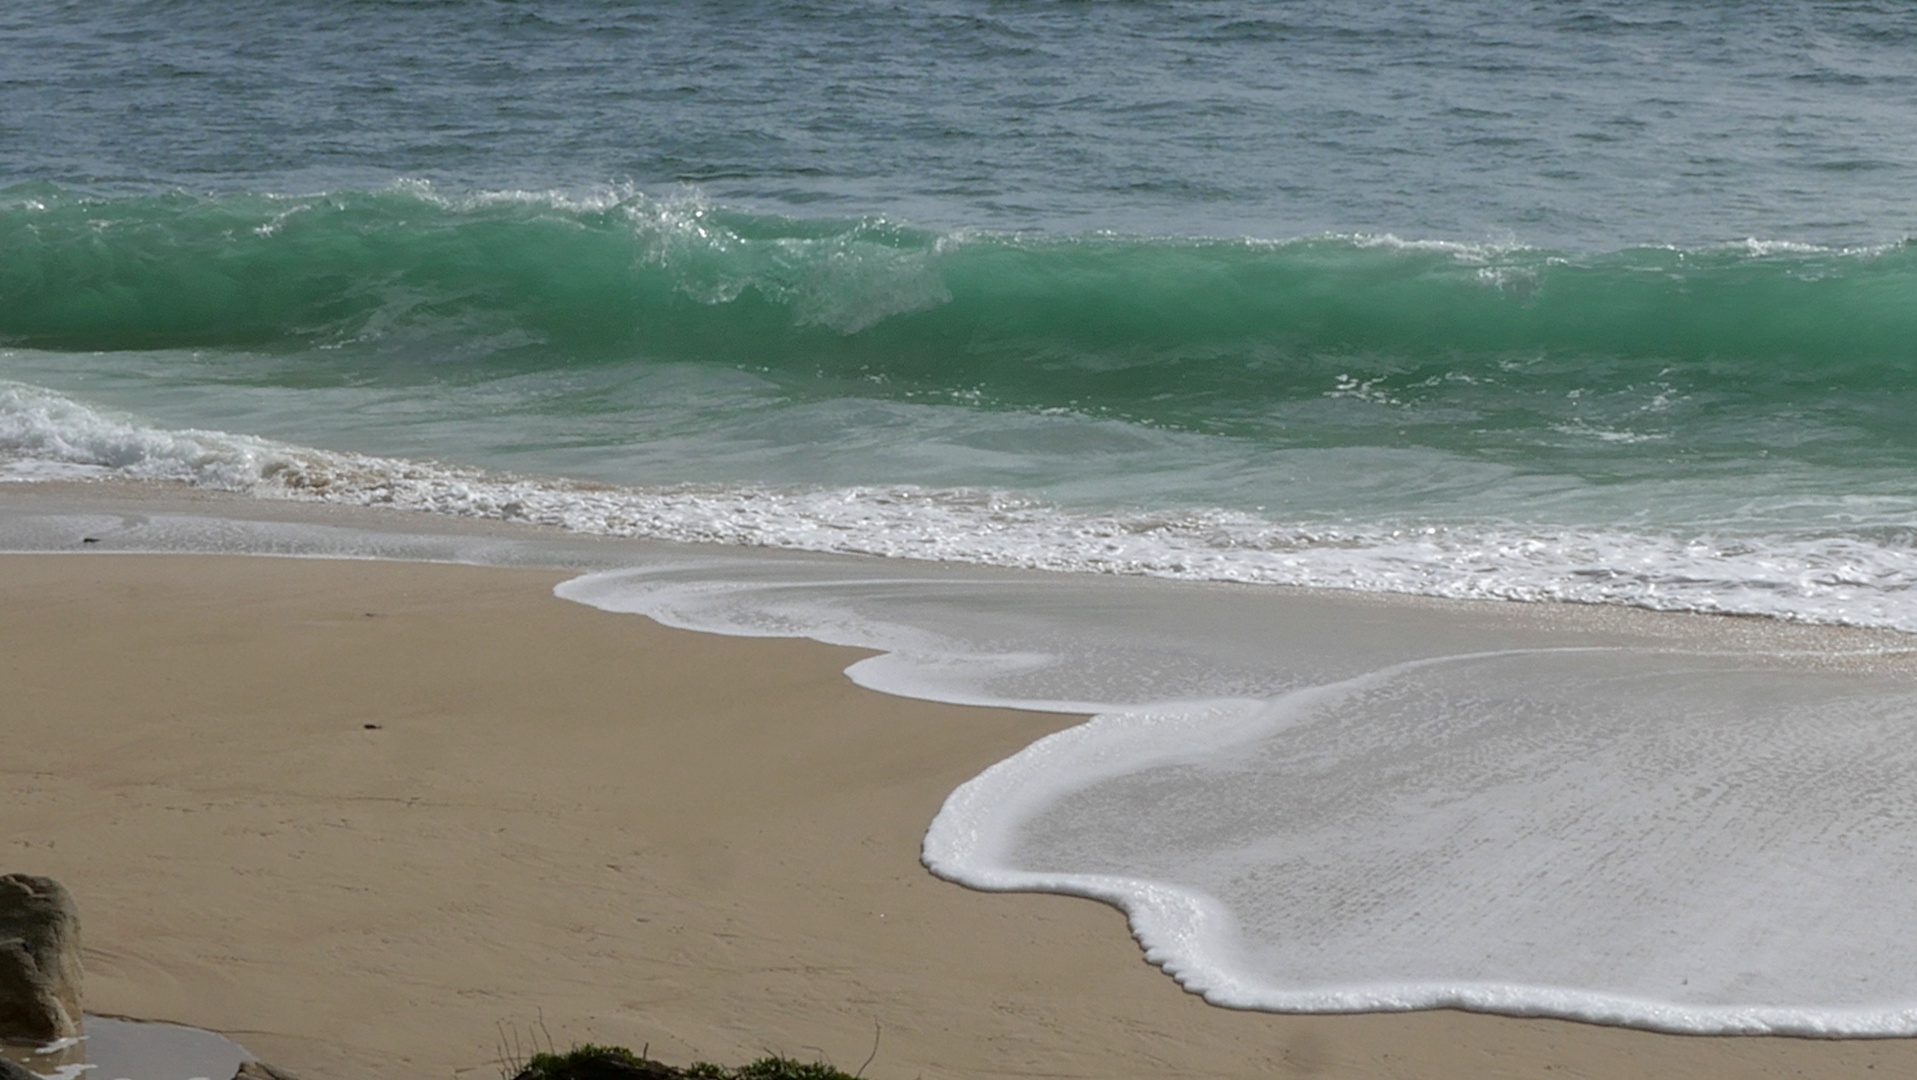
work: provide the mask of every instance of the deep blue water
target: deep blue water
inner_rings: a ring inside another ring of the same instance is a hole
[[[1600,249],[1758,238],[1853,244],[1899,240],[1914,224],[1909,199],[1917,158],[1917,86],[1909,59],[1917,33],[1908,7],[1889,3],[1141,3],[609,2],[53,2],[27,0],[0,11],[0,176],[116,192],[166,188],[311,192],[426,178],[455,189],[571,189],[626,180],[652,193],[695,184],[715,201],[804,216],[886,214],[928,226],[1282,237],[1336,230]]]

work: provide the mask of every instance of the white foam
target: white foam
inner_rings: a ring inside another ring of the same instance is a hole
[[[1535,608],[1439,610],[1083,577],[1031,578],[931,567],[872,577],[867,566],[766,556],[687,561],[587,576],[559,586],[558,596],[698,630],[798,636],[891,651],[848,672],[871,688],[935,700],[1096,710],[1093,720],[1041,740],[954,791],[925,836],[923,858],[935,872],[978,888],[1052,891],[1101,899],[1125,909],[1148,958],[1214,1004],[1286,1011],[1392,1010],[1443,1007],[1573,1018],[1680,1032],[1874,1036],[1917,1034],[1917,977],[1900,958],[1913,926],[1906,886],[1917,874],[1917,798],[1901,780],[1917,763],[1917,685],[1908,674],[1836,671],[1773,651],[1702,650],[1592,620],[1526,618]]]
[[[1000,491],[897,486],[800,489],[748,485],[624,488],[299,447],[218,431],[162,429],[25,384],[0,382],[0,468],[12,479],[113,475],[176,481],[270,498],[295,498],[545,524],[594,535],[782,548],[1047,570],[1409,593],[1460,598],[1614,604],[1917,631],[1917,553],[1896,543],[1838,534],[1691,535],[1509,525],[1331,527],[1288,523],[1237,511],[1196,509],[1120,513],[1066,509]]]
[[[26,483],[98,479],[110,477],[113,471],[103,466],[31,459],[0,462],[0,482]]]

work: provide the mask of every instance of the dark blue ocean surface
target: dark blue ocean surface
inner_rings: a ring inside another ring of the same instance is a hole
[[[1755,238],[1848,244],[1896,241],[1917,224],[1916,14],[1895,3],[1457,2],[878,3],[853,0],[679,3],[342,0],[328,3],[22,0],[0,10],[0,177],[100,191],[291,191],[377,187],[408,176],[459,189],[566,189],[628,181],[655,195],[688,183],[720,202],[797,215],[889,215],[929,226],[1283,237],[1335,230],[1595,249]]]

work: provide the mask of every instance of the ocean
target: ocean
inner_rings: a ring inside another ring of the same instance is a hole
[[[1100,714],[961,788],[927,836],[928,866],[978,887],[1060,889],[1120,904],[1155,962],[1222,1005],[1303,1010],[1456,1006],[1684,1030],[1917,1035],[1917,982],[1895,964],[1917,855],[1899,779],[1917,723],[1917,684],[1887,657],[1917,628],[1917,207],[1917,14],[1890,3],[876,3],[362,2],[321,4],[21,1],[0,20],[0,480],[110,479],[556,527],[576,535],[550,557],[592,572],[561,595],[717,632],[801,634],[883,650],[852,675],[892,693]],[[179,523],[117,542],[536,561],[527,551]],[[1626,609],[1761,617],[1760,629],[1675,631]],[[1791,623],[1889,632],[1827,638]]]

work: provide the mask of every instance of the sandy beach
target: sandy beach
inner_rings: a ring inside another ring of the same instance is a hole
[[[0,632],[4,869],[58,876],[82,905],[91,1009],[209,1027],[314,1080],[498,1076],[502,1027],[526,1040],[541,1020],[555,1042],[621,1042],[664,1059],[736,1062],[770,1052],[860,1067],[872,1078],[953,1077],[1746,1078],[1917,1075],[1917,1042],[1678,1037],[1563,1022],[1442,1012],[1355,1016],[1282,1016],[1213,1009],[1144,962],[1115,910],[1077,898],[976,893],[932,878],[916,860],[922,830],[953,787],[1071,718],[930,704],[862,691],[840,674],[860,654],[811,642],[700,636],[554,599],[561,572],[379,562],[216,556],[80,554],[0,556]]]

